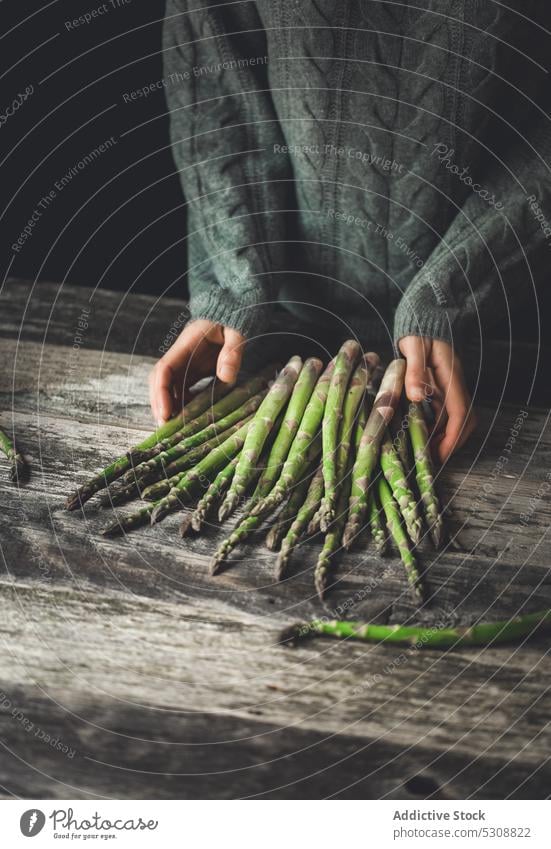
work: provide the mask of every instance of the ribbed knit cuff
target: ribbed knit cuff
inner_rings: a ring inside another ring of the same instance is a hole
[[[206,319],[218,324],[233,328],[247,338],[255,337],[261,334],[267,329],[274,304],[263,299],[265,296],[263,292],[256,290],[250,290],[238,295],[217,286],[191,296],[190,304],[191,319]]]
[[[394,343],[396,348],[399,340],[407,336],[421,336],[445,341],[451,344],[455,344],[460,341],[455,338],[453,322],[455,310],[448,310],[444,307],[436,306],[425,297],[411,298],[405,292],[396,311],[394,321]]]

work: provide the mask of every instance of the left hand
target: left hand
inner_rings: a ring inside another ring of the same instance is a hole
[[[435,415],[435,423],[431,440],[434,453],[442,464],[458,449],[465,443],[477,425],[477,419],[474,411],[470,394],[467,388],[461,363],[452,346],[446,342],[426,337],[408,336],[401,339],[397,345],[406,359],[405,391],[409,401],[421,401],[426,399],[430,401]]]

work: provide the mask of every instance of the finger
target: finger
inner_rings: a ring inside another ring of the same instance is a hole
[[[405,390],[408,399],[413,402],[419,402],[423,400],[427,397],[427,390],[430,385],[430,377],[427,370],[427,364],[426,349],[424,341],[421,337],[407,337],[399,341],[399,347],[406,360]]]
[[[174,375],[171,367],[163,358],[154,369],[150,381],[150,401],[153,414],[155,420],[158,425],[162,424],[171,417],[173,410],[173,381]]]
[[[185,385],[193,381],[194,377],[191,366],[193,354],[204,337],[205,329],[204,325],[211,327],[210,323],[199,320],[187,326],[185,330],[175,341],[171,347],[157,364],[150,377],[150,403],[155,421],[159,424],[169,419],[175,410],[180,410]],[[178,376],[184,373],[184,379]]]
[[[232,384],[236,381],[241,365],[245,338],[238,332],[230,328],[224,328],[224,344],[218,357],[217,366],[217,376],[222,382]]]
[[[443,464],[453,453],[461,447],[468,438],[475,426],[476,420],[472,412],[472,406],[470,396],[459,375],[454,373],[451,379],[445,403],[448,416],[445,432],[438,445],[438,457]]]

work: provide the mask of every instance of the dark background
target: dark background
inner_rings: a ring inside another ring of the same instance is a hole
[[[122,95],[162,78],[161,37],[165,2],[158,0],[107,1],[108,11],[87,24],[68,29],[66,23],[103,5],[95,0],[60,0],[53,2],[6,0],[0,4],[1,115],[28,85],[34,86],[34,92],[0,129],[0,184],[2,188],[2,275],[35,278],[160,294],[185,295],[185,217],[182,194],[169,147],[167,111],[162,89],[128,104]],[[11,249],[43,195],[86,154],[113,135],[117,143],[73,178],[44,212],[19,254]]]

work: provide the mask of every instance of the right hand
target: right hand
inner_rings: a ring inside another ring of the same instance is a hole
[[[149,381],[151,407],[155,421],[159,425],[165,422],[173,415],[179,413],[186,396],[186,389],[194,385],[197,381],[214,373],[223,383],[234,384],[241,365],[245,339],[240,333],[233,329],[204,319],[199,319],[188,323],[167,353],[160,359],[151,372]]]

